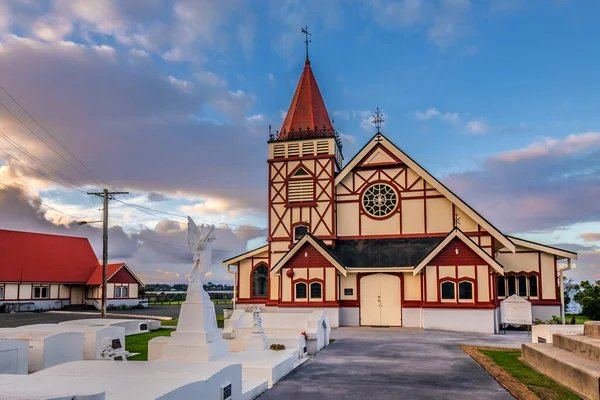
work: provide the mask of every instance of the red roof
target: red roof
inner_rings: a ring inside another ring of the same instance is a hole
[[[0,230],[0,282],[44,282],[85,283],[98,266],[98,260],[87,238],[4,230]]]
[[[86,285],[102,285],[102,269],[103,269],[102,265],[98,265],[89,278],[86,283]],[[121,268],[125,264],[121,263],[116,263],[112,264],[107,264],[107,280]]]
[[[333,130],[333,126],[331,122],[324,102],[310,65],[310,61],[307,60],[294,95],[286,117],[278,137],[278,139],[285,139],[289,131],[324,129]]]

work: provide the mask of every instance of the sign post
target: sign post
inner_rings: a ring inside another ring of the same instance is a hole
[[[501,324],[525,325],[532,326],[532,310],[530,302],[515,294],[500,302]]]

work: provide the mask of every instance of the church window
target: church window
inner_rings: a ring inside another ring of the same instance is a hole
[[[300,154],[300,148],[299,143],[290,143],[288,146],[288,157],[297,156],[301,155]]]
[[[294,239],[295,241],[299,240],[303,237],[308,233],[308,226],[304,225],[296,225],[298,226],[294,227]]]
[[[314,181],[308,172],[304,168],[300,168],[292,175],[288,185],[288,200],[290,203],[297,202],[312,202],[314,199]]]
[[[305,156],[310,155],[314,155],[314,142],[310,141],[312,142],[306,142],[302,143],[302,155]]]
[[[507,277],[508,295],[508,296],[512,296],[512,295],[516,294],[516,278],[514,275]]]
[[[498,276],[497,279],[497,296],[500,297],[506,297],[506,287],[505,278],[502,276]]]
[[[472,282],[464,281],[459,283],[458,287],[459,295],[459,300],[472,300],[473,298],[473,286]]]
[[[384,217],[390,215],[396,208],[398,201],[398,196],[396,192],[391,186],[384,183],[376,183],[367,188],[367,189],[363,195],[362,203],[364,208],[367,213],[375,217]]]
[[[327,141],[318,141],[317,144],[317,154],[328,154],[329,152],[329,142]]]
[[[321,283],[315,282],[314,282],[310,284],[310,298],[313,299],[320,299],[322,296],[322,287]]]
[[[285,145],[283,144],[276,144],[278,145],[274,145],[273,151],[274,153],[274,157],[276,158],[281,157],[285,157]]]
[[[255,268],[252,275],[252,297],[268,297],[268,269],[266,265],[262,264]]]
[[[441,284],[441,298],[444,300],[454,300],[455,298],[455,284],[454,282],[446,281]]]
[[[527,297],[527,276],[525,275],[520,275],[518,278],[518,288],[519,296]]]
[[[536,275],[530,275],[529,278],[529,296],[532,297],[538,297],[538,284],[537,282],[538,280]]]
[[[307,284],[301,282],[296,284],[295,289],[295,298],[298,299],[306,299],[307,297]]]

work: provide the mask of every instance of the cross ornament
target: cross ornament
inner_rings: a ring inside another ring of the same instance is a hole
[[[377,129],[377,133],[380,133],[380,129],[382,125],[383,121],[384,123],[385,121],[383,118],[383,113],[380,112],[379,108],[377,108],[375,114],[373,115],[373,119],[372,123],[374,124]]]
[[[308,37],[313,35],[308,31],[307,25],[304,26],[306,27],[301,27],[301,31],[305,34],[306,54],[306,58],[307,62],[309,60],[308,51],[308,45],[311,41]]]
[[[457,213],[455,213],[454,216],[454,225],[455,227],[459,227],[460,225],[460,215]]]

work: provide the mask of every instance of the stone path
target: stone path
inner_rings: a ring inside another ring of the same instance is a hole
[[[334,331],[332,335],[336,341],[281,380],[271,389],[259,398],[260,400],[281,399],[307,400],[326,399],[366,399],[370,400],[401,399],[512,399],[511,395],[458,347],[463,344],[499,347],[520,347],[520,342],[531,340],[525,335],[498,335],[464,334],[451,332],[376,328],[342,328]]]

